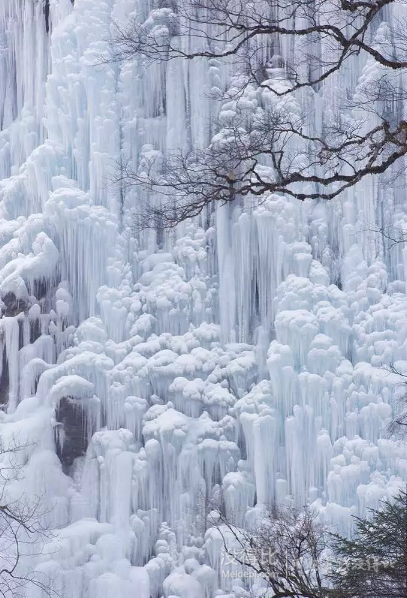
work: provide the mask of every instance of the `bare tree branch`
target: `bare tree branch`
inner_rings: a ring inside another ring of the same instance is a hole
[[[331,591],[324,580],[324,574],[327,564],[327,552],[330,537],[327,529],[317,521],[317,515],[307,508],[301,510],[290,507],[271,507],[253,528],[247,530],[237,526],[225,516],[219,505],[213,504],[209,515],[212,525],[216,527],[222,538],[225,553],[229,556],[230,564],[239,565],[243,568],[253,571],[256,576],[264,580],[269,591],[279,598],[325,598],[331,595]]]
[[[399,77],[393,76],[407,67],[407,23],[398,17],[393,18],[390,33],[375,36],[376,24],[384,21],[395,0],[259,0],[247,3],[242,0],[181,0],[177,3],[150,11],[147,19],[134,18],[124,26],[116,23],[113,28],[110,56],[101,58],[101,62],[119,62],[136,59],[143,65],[172,60],[216,59],[227,63],[235,75],[228,90],[217,90],[217,98],[234,103],[235,118],[230,122],[217,124],[217,133],[208,147],[187,152],[181,148],[165,156],[146,157],[138,167],[122,164],[117,179],[121,186],[135,186],[142,191],[136,217],[138,227],[171,228],[183,220],[199,215],[205,207],[216,201],[226,204],[240,197],[250,197],[257,203],[264,201],[269,193],[283,194],[301,201],[318,199],[331,200],[364,180],[390,171],[407,154],[407,121],[394,115],[406,96]],[[354,97],[344,99],[347,111],[354,111],[353,117],[337,116],[337,123],[324,124],[322,131],[315,132],[310,128],[308,115],[299,113],[294,106],[297,91],[303,88],[315,90],[336,73],[340,73],[349,59],[361,54],[377,65],[374,78],[359,85]],[[248,90],[258,91],[259,110],[249,118],[244,108],[239,111],[239,102]],[[282,57],[282,44],[285,39],[294,39],[297,50]]]
[[[27,571],[26,558],[31,559],[41,554],[44,541],[49,537],[49,533],[41,521],[44,514],[40,509],[41,497],[32,499],[24,494],[15,495],[10,492],[11,483],[17,479],[22,468],[17,457],[28,445],[21,445],[13,440],[8,446],[0,445],[0,596],[4,598],[23,598],[28,587],[33,586],[38,588],[46,595],[50,596],[54,593],[51,588],[50,580],[44,575],[36,571]]]

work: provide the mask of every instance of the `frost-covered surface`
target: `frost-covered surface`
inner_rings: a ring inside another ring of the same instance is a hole
[[[128,160],[142,169],[144,156],[182,146],[208,144],[212,133],[207,126],[219,113],[225,128],[239,109],[249,118],[275,101],[270,94],[248,87],[242,100],[222,104],[210,100],[205,90],[231,85],[227,67],[203,60],[185,64],[152,65],[145,71],[137,64],[94,66],[106,52],[113,20],[123,22],[134,13],[146,17],[150,8],[144,0],[74,0],[50,0],[51,34],[47,34],[41,1],[2,0],[0,7],[0,266],[2,381],[1,441],[27,446],[17,454],[22,468],[6,490],[14,495],[40,496],[47,525],[58,531],[31,564],[47,575],[64,598],[208,598],[231,595],[233,581],[220,576],[221,542],[212,529],[205,533],[204,498],[223,493],[226,511],[242,523],[273,500],[315,504],[323,518],[348,534],[353,513],[362,515],[384,497],[390,497],[407,477],[407,447],[388,438],[387,427],[404,386],[382,366],[392,363],[405,372],[407,332],[406,260],[401,246],[391,247],[371,229],[407,224],[405,191],[371,180],[331,204],[302,204],[280,197],[267,196],[257,209],[250,198],[181,225],[171,235],[152,230],[139,235],[131,233],[132,214],[141,197],[138,189],[123,191],[108,184],[118,160]],[[372,64],[355,61],[353,67],[321,89],[292,100],[289,109],[298,110],[301,102],[314,110],[315,127],[335,117],[337,88],[361,95],[365,82],[380,75]],[[277,68],[268,70],[276,85],[285,85]],[[42,598],[38,587],[26,591],[29,598]],[[382,24],[377,36],[386,36],[388,29]]]

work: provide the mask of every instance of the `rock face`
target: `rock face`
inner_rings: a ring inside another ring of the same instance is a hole
[[[374,230],[405,230],[407,214],[403,177],[394,186],[380,176],[361,183],[333,202],[300,202],[280,196],[237,198],[231,205],[211,205],[205,213],[171,230],[135,231],[134,212],[145,200],[159,209],[161,197],[138,187],[118,188],[110,184],[117,164],[128,163],[142,174],[152,157],[163,158],[173,149],[205,148],[243,110],[247,122],[267,113],[274,101],[265,89],[248,86],[243,97],[214,102],[211,91],[232,89],[234,73],[221,61],[200,60],[146,65],[136,58],[118,66],[99,59],[108,55],[111,31],[134,17],[165,26],[169,3],[150,0],[0,0],[0,347],[1,356],[0,437],[5,447],[20,444],[18,475],[6,484],[11,497],[40,502],[45,524],[53,530],[45,545],[22,559],[22,567],[45,574],[63,598],[204,598],[247,596],[249,580],[222,573],[242,573],[236,565],[223,563],[222,541],[216,528],[208,527],[207,499],[218,501],[226,514],[243,527],[256,520],[268,505],[278,503],[312,504],[321,519],[343,533],[351,532],[352,515],[362,515],[396,493],[407,477],[407,448],[388,436],[387,428],[405,391],[398,375],[384,370],[390,364],[407,373],[407,311],[405,250]],[[286,106],[297,114],[306,113],[309,128],[330,126],[339,116],[338,89],[351,99],[380,75],[362,53],[317,90],[296,94]],[[283,65],[294,60],[302,48],[272,43],[263,74],[285,84]],[[392,3],[383,22],[371,34],[391,44]],[[27,586],[25,598],[45,598],[48,593]],[[351,124],[359,115],[344,114]],[[0,454],[0,469],[8,459]],[[202,43],[191,35],[190,44]]]
[[[2,315],[5,317],[14,317],[23,312],[27,310],[27,304],[23,299],[18,299],[14,293],[8,291],[2,298]]]
[[[50,27],[50,0],[44,0],[44,12],[45,24],[46,32],[49,33]]]
[[[86,418],[82,408],[75,400],[69,397],[65,397],[60,400],[56,413],[57,429],[56,436],[56,452],[62,464],[64,472],[69,474],[69,470],[76,458],[84,456],[87,448]]]

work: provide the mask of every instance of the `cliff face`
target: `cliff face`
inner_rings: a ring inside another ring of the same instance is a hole
[[[241,105],[213,101],[207,90],[232,84],[229,65],[203,59],[144,67],[135,60],[122,64],[100,64],[108,52],[113,23],[126,23],[131,16],[146,18],[153,5],[141,0],[53,0],[1,0],[0,11],[0,273],[2,361],[0,431],[4,448],[14,441],[25,448],[17,454],[19,474],[6,485],[10,496],[41,497],[41,516],[55,533],[36,556],[27,556],[24,565],[42,571],[64,598],[211,597],[230,594],[235,581],[221,575],[221,544],[213,529],[206,530],[205,500],[223,494],[226,512],[242,524],[272,502],[312,503],[325,521],[348,533],[352,514],[361,514],[395,492],[407,475],[407,450],[388,436],[387,426],[404,389],[398,377],[382,369],[388,363],[406,370],[407,307],[405,263],[402,245],[391,246],[375,229],[407,226],[405,185],[372,178],[330,203],[301,203],[279,196],[239,199],[183,224],[170,233],[152,230],[134,233],[134,210],[145,197],[139,187],[124,189],[112,183],[119,162],[139,166],[153,152],[207,145],[216,131],[214,121],[226,122]],[[373,65],[359,57],[318,91],[297,94],[291,109],[306,109],[311,127],[321,128],[338,114],[338,89],[354,94],[377,75]],[[243,99],[248,118],[271,101],[265,92],[249,86]],[[278,48],[289,60],[296,60],[296,45]],[[45,596],[38,588],[26,588],[30,598]],[[377,23],[378,35],[387,35],[388,25]]]

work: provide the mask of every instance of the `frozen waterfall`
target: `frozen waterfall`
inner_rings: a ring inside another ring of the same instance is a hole
[[[273,100],[269,91],[247,86],[244,97],[222,103],[212,100],[207,90],[226,87],[234,79],[227,64],[203,58],[185,63],[177,60],[144,68],[136,59],[120,65],[99,60],[108,55],[113,23],[124,23],[135,14],[146,19],[156,0],[50,0],[45,11],[41,0],[0,0],[0,372],[0,438],[4,447],[14,443],[25,448],[17,453],[18,468],[6,485],[10,496],[41,497],[41,515],[51,534],[37,555],[27,555],[24,566],[40,571],[63,598],[227,598],[242,581],[220,576],[221,544],[212,529],[205,529],[205,500],[223,492],[226,513],[238,513],[242,524],[273,501],[315,505],[323,520],[349,533],[353,514],[363,515],[407,481],[407,447],[387,435],[397,399],[406,392],[398,377],[382,368],[390,363],[407,372],[407,249],[391,244],[373,229],[396,226],[407,231],[407,203],[403,186],[380,185],[380,178],[358,185],[333,202],[301,202],[270,194],[259,206],[249,197],[185,222],[169,233],[157,230],[134,233],[134,208],[144,191],[111,184],[117,164],[125,161],[137,168],[153,151],[160,155],[179,147],[205,147],[216,132],[209,123],[231,119],[239,101],[247,116]],[[292,111],[305,103],[316,128],[335,115],[337,87],[355,95],[376,73],[371,63],[355,56],[350,68],[336,74],[318,91],[300,93],[292,101]],[[26,598],[46,598],[40,587],[26,587]],[[295,58],[295,44],[280,49]]]

